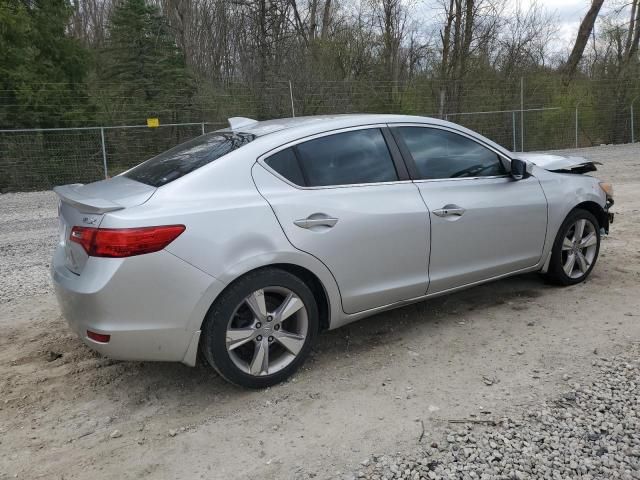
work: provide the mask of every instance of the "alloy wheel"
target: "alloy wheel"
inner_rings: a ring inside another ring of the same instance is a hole
[[[586,274],[594,261],[596,256],[598,239],[596,229],[592,222],[584,218],[576,221],[568,230],[563,240],[561,255],[561,259],[564,272],[569,278],[576,279],[580,278]]]
[[[271,375],[288,366],[298,355],[306,342],[309,326],[308,314],[304,304],[300,297],[286,287],[272,286],[257,290],[246,297],[236,308],[228,323],[226,333],[226,348],[230,358],[239,369],[248,374],[255,376]]]

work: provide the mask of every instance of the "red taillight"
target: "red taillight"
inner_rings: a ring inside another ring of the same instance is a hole
[[[73,227],[70,236],[70,241],[80,244],[89,256],[119,258],[145,254],[155,252],[163,249],[179,236],[185,229],[185,225],[170,225],[164,226],[118,229],[107,229],[87,227]]]
[[[92,340],[101,343],[108,343],[110,340],[110,335],[106,334],[102,334],[87,330],[87,337]]]

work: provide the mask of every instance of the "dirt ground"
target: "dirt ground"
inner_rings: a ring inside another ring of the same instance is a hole
[[[593,358],[614,354],[640,339],[640,145],[587,148],[574,153],[602,162],[598,175],[615,183],[616,219],[610,235],[603,242],[599,262],[587,283],[567,288],[549,287],[535,274],[508,279],[382,314],[322,335],[309,362],[290,382],[264,391],[247,391],[229,385],[205,367],[189,368],[179,364],[116,362],[96,356],[72,334],[59,312],[48,281],[47,264],[55,236],[55,198],[50,192],[0,195],[0,478],[99,479],[221,479],[340,478],[374,452],[394,452],[415,448],[424,426],[423,445],[446,436],[451,419],[515,417],[525,415],[530,404],[563,390],[567,381],[584,382],[593,374]]]

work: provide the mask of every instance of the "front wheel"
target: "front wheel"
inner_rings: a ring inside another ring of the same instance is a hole
[[[318,310],[313,294],[307,285],[297,277],[285,271],[273,268],[267,268],[246,274],[227,289],[213,305],[204,323],[201,349],[208,362],[227,380],[238,385],[251,388],[264,388],[278,383],[290,377],[302,364],[309,352],[318,330]]]
[[[575,209],[567,217],[560,228],[554,243],[548,274],[551,280],[561,285],[571,285],[579,283],[585,280],[594,267],[599,253],[600,239],[599,223],[593,214],[585,210]]]

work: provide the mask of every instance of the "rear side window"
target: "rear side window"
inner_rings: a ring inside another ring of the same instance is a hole
[[[302,143],[295,147],[302,172],[307,182],[307,186],[325,186],[370,183],[396,181],[398,178],[390,152],[380,129],[363,129],[326,136]]]
[[[288,148],[277,153],[266,159],[266,163],[277,172],[285,178],[297,185],[304,186],[306,183],[295,154],[292,148]]]
[[[235,132],[212,132],[188,141],[144,162],[127,172],[124,176],[136,181],[156,187],[160,187],[197,169],[247,144],[255,139],[255,135]]]
[[[471,139],[455,133],[439,129],[422,127],[399,127],[393,131],[398,132],[412,156],[421,179],[438,179],[491,176],[502,175],[506,173],[498,154]]]

